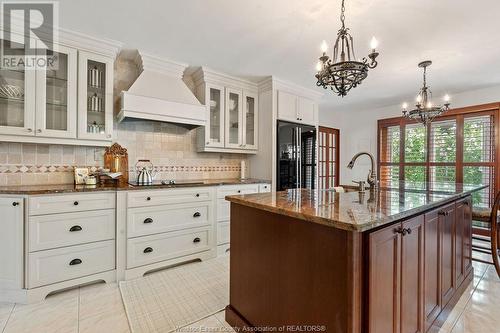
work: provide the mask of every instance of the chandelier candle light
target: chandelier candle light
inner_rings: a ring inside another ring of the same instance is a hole
[[[345,9],[344,0],[342,0],[341,15],[341,28],[338,32],[336,41],[334,45],[333,56],[331,60],[327,54],[328,46],[325,40],[321,46],[322,55],[316,67],[317,72],[315,76],[317,79],[317,86],[322,86],[325,90],[329,87],[340,96],[344,97],[353,88],[362,83],[368,74],[368,69],[372,69],[376,67],[377,63],[376,59],[379,54],[376,50],[378,43],[374,36],[371,41],[372,52],[368,56],[370,62],[365,58],[358,60],[355,56],[353,42],[353,38],[348,31],[350,30],[345,27]]]
[[[432,64],[432,61],[428,60],[429,61],[424,61],[418,64],[419,68],[423,68],[423,86],[417,96],[416,99],[415,109],[408,110],[408,104],[403,102],[402,110],[403,116],[408,119],[415,120],[425,125],[426,125],[432,122],[434,118],[440,115],[449,110],[450,102],[450,97],[446,94],[443,98],[444,102],[444,106],[437,105],[433,105],[432,100],[432,93],[427,85],[426,80],[426,68]]]

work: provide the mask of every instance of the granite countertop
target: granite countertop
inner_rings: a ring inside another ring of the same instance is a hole
[[[270,181],[258,179],[210,179],[208,180],[190,180],[182,183],[171,185],[150,185],[144,186],[132,185],[125,183],[101,185],[79,185],[69,184],[47,185],[6,186],[0,186],[0,194],[29,195],[40,195],[46,194],[69,193],[91,192],[104,191],[127,191],[134,190],[157,189],[179,188],[192,187],[214,186],[225,185],[238,185],[249,184],[270,183]]]
[[[419,190],[415,188],[427,188],[412,184],[408,184],[401,189],[379,189],[375,191],[337,193],[329,190],[317,190],[295,189],[281,192],[277,192],[231,196],[225,198],[231,202],[264,210],[328,226],[346,230],[363,232],[424,212],[436,207],[463,197],[487,187],[487,185],[470,185],[443,183],[435,183],[430,186],[433,190],[429,191]]]

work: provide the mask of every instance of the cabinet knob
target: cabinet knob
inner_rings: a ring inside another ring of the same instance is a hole
[[[70,266],[82,264],[82,260],[80,259],[74,259],[72,260],[71,260],[69,264]]]
[[[200,197],[200,194],[198,193],[194,196],[199,197]]]
[[[151,200],[151,197],[147,197],[146,200],[149,201]]]
[[[151,218],[146,218],[143,223],[146,224],[148,224],[153,223],[153,219]]]
[[[194,218],[200,217],[201,215],[201,213],[199,212],[195,212],[193,215]]]
[[[464,204],[468,206],[469,204],[469,202],[468,201],[464,201]]]
[[[73,232],[82,231],[82,227],[78,225],[76,225],[72,227],[68,230],[71,232]]]
[[[407,234],[411,234],[412,232],[411,228],[406,228],[408,229],[405,229]]]
[[[444,211],[440,211],[439,210],[438,215],[442,216],[446,216],[448,214]]]
[[[14,207],[19,205],[19,202],[13,202],[12,204]]]
[[[148,248],[145,248],[143,252],[145,253],[149,253],[153,252],[153,249],[150,247],[146,247]]]
[[[193,243],[198,243],[202,240],[198,237],[196,237],[193,241]]]
[[[79,203],[78,201],[74,201],[74,203],[72,203],[76,206],[80,204]]]
[[[206,145],[209,145],[210,143],[211,142],[206,142]]]

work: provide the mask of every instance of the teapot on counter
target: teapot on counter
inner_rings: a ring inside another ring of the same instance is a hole
[[[148,185],[152,184],[154,179],[156,175],[152,162],[149,160],[138,160],[138,161],[135,166],[137,177],[137,184],[142,185]]]

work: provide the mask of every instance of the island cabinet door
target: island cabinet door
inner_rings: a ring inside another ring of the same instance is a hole
[[[471,259],[472,249],[471,245],[472,241],[472,227],[471,204],[471,197],[468,197],[456,202],[455,239],[455,270],[456,284],[457,286],[461,284],[465,278],[472,265]]]
[[[425,333],[424,322],[424,231],[424,216],[421,215],[403,222],[402,225],[401,250],[401,314],[401,333]]]
[[[438,210],[435,210],[425,214],[425,218],[424,232],[425,236],[424,253],[424,270],[425,274],[424,279],[424,304],[425,326],[428,330],[441,311],[440,271],[440,228]]]
[[[401,260],[401,224],[398,224],[370,233],[368,238],[369,246],[369,275],[368,279],[369,287],[368,322],[367,324],[369,333],[400,333],[400,304]]]
[[[456,287],[455,270],[455,219],[456,221],[455,212],[455,203],[452,203],[441,208],[438,212],[440,228],[441,256],[441,289],[442,307],[447,306],[446,305],[453,295]]]

